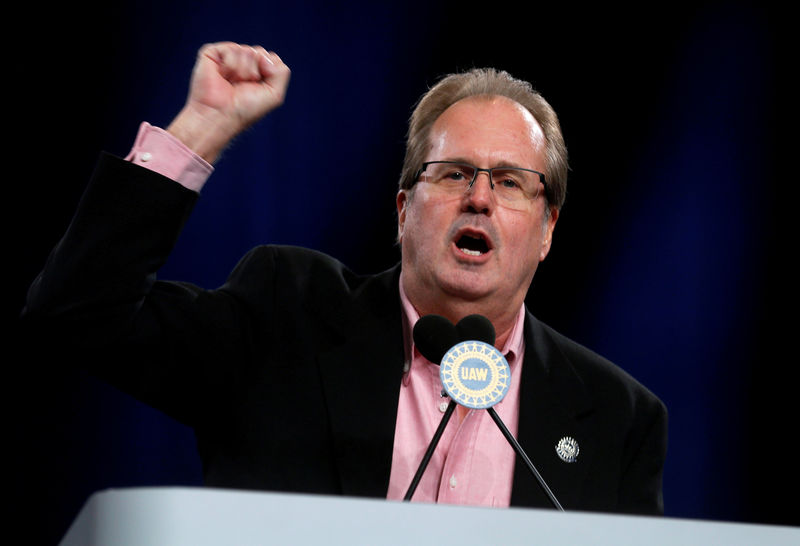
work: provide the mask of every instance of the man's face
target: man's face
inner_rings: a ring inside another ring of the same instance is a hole
[[[555,209],[546,217],[544,188],[540,188],[539,195],[517,210],[498,202],[486,173],[481,172],[471,189],[447,193],[423,178],[410,190],[399,191],[397,198],[399,236],[402,246],[403,286],[411,301],[421,314],[433,313],[442,314],[455,321],[468,312],[478,312],[493,319],[492,314],[517,312],[524,299],[538,264],[547,256],[558,213]],[[531,114],[518,103],[502,97],[472,97],[458,102],[446,110],[433,125],[430,135],[430,148],[425,161],[459,161],[480,167],[515,166],[545,172],[545,139],[540,127]]]

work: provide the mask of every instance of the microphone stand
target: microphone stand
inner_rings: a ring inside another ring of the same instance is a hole
[[[563,512],[564,509],[555,496],[540,474],[517,441],[507,428],[496,412],[493,407],[487,407],[487,411],[518,456],[524,461],[528,468],[534,476],[541,487],[550,500],[554,507]]]
[[[522,459],[534,477],[555,508],[563,512],[564,509],[518,442],[507,428],[493,407],[487,407],[487,411],[518,456]],[[458,404],[451,399],[440,423],[426,451],[414,477],[407,491],[403,501],[410,501],[419,483],[451,416]]]
[[[440,423],[432,439],[413,479],[409,487],[403,500],[410,501],[440,439],[444,431],[449,420],[457,405],[455,401],[451,399]]]

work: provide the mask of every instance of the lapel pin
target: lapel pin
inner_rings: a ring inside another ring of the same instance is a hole
[[[572,463],[576,461],[580,450],[578,442],[573,437],[566,436],[561,438],[555,447],[555,449],[559,457],[564,461],[568,463]]]

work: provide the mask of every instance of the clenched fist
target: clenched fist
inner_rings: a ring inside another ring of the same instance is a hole
[[[266,51],[263,47],[243,45],[229,42],[204,45],[200,50],[193,70],[188,98],[186,104],[167,130],[212,164],[222,151],[235,136],[283,103],[291,72],[277,54]]]

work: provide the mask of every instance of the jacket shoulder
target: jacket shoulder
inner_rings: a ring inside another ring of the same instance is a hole
[[[666,408],[661,400],[648,388],[627,371],[607,358],[568,337],[529,314],[532,325],[531,329],[536,337],[543,338],[549,346],[547,350],[558,354],[559,358],[549,359],[551,363],[561,361],[575,373],[596,402],[601,397],[605,403],[625,405],[627,411],[636,412],[646,407],[666,414]],[[551,369],[550,373],[558,373]]]
[[[318,317],[333,316],[341,318],[342,313],[356,314],[360,312],[371,313],[386,313],[385,306],[394,309],[398,291],[399,266],[374,274],[357,274],[337,259],[318,251],[300,247],[279,245],[262,245],[253,248],[240,260],[221,289],[234,296],[243,304],[263,310],[268,309],[290,314],[298,312]]]

